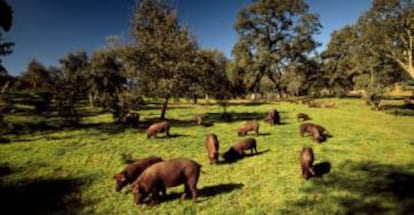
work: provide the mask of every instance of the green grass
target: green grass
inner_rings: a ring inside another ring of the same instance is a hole
[[[167,119],[173,119],[171,132],[176,138],[165,138],[147,139],[144,129],[122,128],[111,123],[112,117],[108,114],[98,114],[85,118],[82,129],[54,129],[45,125],[46,130],[32,132],[36,127],[30,126],[18,134],[7,136],[12,142],[0,145],[0,199],[5,206],[16,211],[35,213],[106,214],[308,214],[345,214],[349,213],[376,214],[405,214],[414,209],[414,119],[409,116],[399,116],[371,110],[362,100],[344,99],[333,99],[338,105],[333,109],[316,109],[294,103],[232,103],[226,110],[234,115],[231,122],[220,121],[221,107],[213,105],[173,105],[167,112]],[[167,159],[177,157],[191,158],[203,165],[198,187],[200,191],[199,203],[193,204],[191,200],[180,201],[178,197],[184,187],[167,188],[168,200],[156,206],[143,205],[136,206],[127,187],[120,193],[115,193],[112,175],[123,168],[122,160],[125,155],[139,158],[154,155]],[[220,152],[224,152],[238,139],[236,131],[239,125],[248,119],[259,119],[261,136],[257,137],[259,155],[247,157],[233,164],[209,165],[204,144],[205,135],[210,132],[217,133],[220,144]],[[300,175],[299,152],[304,145],[313,147],[316,159],[314,163],[329,162],[332,170],[321,178],[312,178],[306,182]],[[298,112],[306,112],[313,118],[312,122],[323,125],[334,136],[321,144],[316,144],[308,137],[301,138],[298,134],[298,124],[295,117]],[[6,117],[8,121],[18,124],[53,124],[53,118],[46,118],[24,114]],[[270,108],[277,108],[281,113],[283,125],[272,127],[261,120]],[[194,126],[193,116],[197,113],[204,113],[215,126],[207,127]],[[159,109],[149,108],[139,111],[143,121],[159,116]]]

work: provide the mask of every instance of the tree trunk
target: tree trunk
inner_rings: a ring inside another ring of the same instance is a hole
[[[391,54],[386,55],[391,59],[395,61],[401,68],[409,74],[412,79],[414,79],[414,62],[413,58],[414,58],[413,54],[414,46],[414,37],[410,32],[406,32],[408,33],[408,46],[406,50],[405,49],[407,60],[406,58],[406,62],[403,62],[403,60],[399,58],[391,51]]]
[[[91,107],[94,107],[94,98],[92,97],[94,97],[92,92],[89,92],[88,99],[89,99],[89,103]]]
[[[193,104],[197,104],[197,95],[195,93],[193,96]]]
[[[251,100],[256,100],[256,95],[257,94],[253,93],[251,95]]]
[[[163,121],[165,118],[166,111],[167,109],[168,103],[170,96],[167,96],[165,99],[164,104],[163,102],[161,113],[161,117],[160,117]]]
[[[10,81],[7,81],[5,85],[3,87],[1,91],[1,94],[4,94],[8,88],[10,83]]]
[[[209,104],[209,96],[206,92],[205,97],[206,103]]]

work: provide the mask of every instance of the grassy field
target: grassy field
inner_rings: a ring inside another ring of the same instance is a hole
[[[290,214],[408,214],[414,212],[414,116],[397,116],[381,111],[374,111],[361,100],[351,99],[330,99],[337,103],[337,108],[309,108],[305,105],[290,103],[266,103],[232,102],[226,110],[234,116],[230,122],[221,121],[222,108],[215,105],[172,105],[167,112],[167,117],[172,123],[173,138],[166,138],[146,139],[144,128],[125,128],[112,124],[111,115],[89,110],[81,128],[75,129],[53,127],[55,118],[34,116],[27,112],[6,116],[7,120],[16,126],[15,134],[9,134],[10,143],[0,145],[0,200],[3,210],[29,214],[185,214]],[[191,200],[180,201],[179,196],[184,190],[183,186],[167,189],[168,197],[164,202],[155,206],[145,205],[136,206],[127,186],[119,193],[115,192],[112,176],[124,167],[123,161],[127,158],[140,158],[155,154],[165,159],[180,157],[190,158],[203,165],[198,187],[200,192],[199,203],[193,204]],[[259,155],[249,156],[232,164],[209,165],[204,144],[205,134],[212,132],[217,133],[220,143],[220,152],[225,152],[238,138],[236,131],[242,122],[253,119],[260,120],[260,134],[257,138]],[[300,112],[308,113],[312,118],[312,122],[323,125],[334,136],[321,144],[313,143],[309,137],[301,138],[298,134],[298,123],[295,116]],[[330,173],[306,181],[300,176],[299,153],[303,146],[311,146],[315,153],[315,164],[321,166],[330,163]],[[283,124],[272,127],[261,120],[272,107],[280,111]],[[148,106],[139,111],[142,121],[158,118],[160,111],[157,107]],[[192,117],[197,113],[203,113],[209,121],[215,124],[210,127],[196,126]]]

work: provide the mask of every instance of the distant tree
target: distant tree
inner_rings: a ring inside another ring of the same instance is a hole
[[[374,0],[371,9],[369,10],[361,16],[359,22],[366,36],[366,40],[371,41],[371,46],[367,47],[369,52],[383,55],[390,60],[396,63],[397,65],[414,79],[414,61],[413,57],[414,53],[414,2],[411,0]]]
[[[406,74],[410,74],[409,68],[412,63],[412,56],[413,49],[409,41],[413,42],[411,25],[412,21],[408,21],[405,19],[412,19],[414,11],[412,2],[403,0],[402,1],[394,0],[390,1],[378,0],[374,0],[372,8],[360,16],[357,23],[351,26],[348,26],[333,33],[327,50],[323,52],[324,64],[324,71],[328,88],[340,85],[347,90],[352,88],[365,90],[367,97],[375,106],[378,110],[381,101],[382,95],[386,88],[397,82],[405,79]],[[406,62],[406,67],[402,66],[402,62]]]
[[[13,19],[12,15],[13,11],[10,5],[4,0],[0,0],[0,27],[2,27],[5,31],[9,31],[12,25],[12,19]]]
[[[86,82],[87,72],[90,68],[90,64],[88,60],[88,57],[85,51],[81,51],[76,53],[70,53],[58,61],[61,63],[61,68],[57,75],[57,87],[54,94],[57,105],[58,113],[63,119],[66,124],[73,126],[79,124],[81,118],[76,108],[77,104],[83,99],[86,98],[86,93],[88,89]]]
[[[215,98],[224,94],[230,94],[231,88],[231,84],[227,76],[226,68],[228,61],[224,54],[218,50],[202,49],[198,51],[197,62],[197,66],[196,71],[199,73],[195,77],[197,78],[193,84],[195,89],[194,94],[194,102],[196,102],[197,94],[205,95],[206,98],[212,97]]]
[[[355,81],[354,79],[358,74],[357,62],[359,58],[355,54],[358,48],[359,39],[357,25],[348,25],[341,29],[333,32],[331,35],[331,39],[327,46],[327,49],[323,51],[321,55],[323,62],[321,81],[323,81],[323,88],[328,89],[330,95],[347,92],[353,89]]]
[[[2,93],[8,85],[11,78],[8,74],[7,70],[6,69],[2,64],[2,57],[8,55],[12,53],[12,47],[15,45],[14,42],[6,41],[3,37],[3,33],[4,32],[0,31],[0,84],[2,87]],[[12,25],[12,18],[13,11],[10,5],[4,0],[0,0],[0,28],[2,28],[5,32],[9,31]]]
[[[248,44],[240,40],[237,41],[232,50],[233,60],[228,63],[227,69],[229,74],[229,78],[233,86],[233,91],[236,96],[242,96],[249,92],[253,89],[255,84],[251,83],[250,79],[252,79],[251,74],[254,70],[252,69],[253,65],[253,57],[249,50]]]
[[[247,7],[243,9],[238,13],[237,20],[234,27],[239,34],[239,38],[233,50],[233,56],[247,66],[244,68],[251,80],[248,81],[248,91],[253,92],[258,90],[260,81],[263,77],[267,76],[275,84],[275,88],[281,97],[285,90],[282,81],[282,74],[290,67],[295,66],[307,59],[319,44],[313,39],[313,35],[317,33],[321,27],[317,15],[308,13],[308,5],[302,0],[293,1],[283,0],[257,0]]]
[[[375,106],[378,110],[381,100],[383,91],[394,83],[403,80],[407,74],[413,79],[414,77],[414,62],[413,58],[414,48],[414,2],[409,0],[393,0],[389,1],[379,0],[374,0],[371,9],[361,15],[357,23],[360,34],[360,48],[359,57],[365,57],[365,62],[358,61],[360,64],[361,76],[357,78],[360,87],[365,87],[368,94],[368,98]]]
[[[30,84],[32,88],[33,92],[46,91],[48,91],[51,87],[53,79],[52,75],[46,67],[41,63],[35,59],[34,59],[29,62],[29,63],[26,70],[19,79]]]
[[[4,32],[0,31],[0,82],[1,86],[0,90],[0,95],[1,95],[5,92],[9,85],[12,78],[9,75],[6,69],[2,64],[2,57],[8,55],[12,53],[12,48],[14,45],[14,43],[9,41],[5,41],[3,38],[3,33]],[[12,18],[13,11],[10,5],[4,0],[0,0],[0,28],[2,28],[5,32],[9,31],[12,25]],[[2,134],[7,124],[3,118],[3,113],[0,113],[0,135]],[[1,140],[0,141],[7,140],[4,138],[0,138]]]
[[[124,73],[123,68],[122,62],[120,58],[117,54],[115,50],[96,50],[92,56],[91,61],[91,72],[88,78],[88,85],[91,91],[99,94],[99,102],[105,109],[110,110],[113,114],[114,119],[119,120],[123,116],[124,108],[121,102],[120,96],[125,87],[126,82],[126,78]]]
[[[175,97],[182,95],[191,88],[191,84],[195,74],[194,70],[197,53],[197,45],[195,40],[190,34],[189,29],[179,24],[177,12],[170,1],[162,0],[141,0],[138,4],[134,13],[132,23],[132,34],[137,42],[137,50],[133,53],[139,56],[135,66],[136,70],[139,70],[139,78],[138,82],[146,95],[165,98],[161,112],[161,118],[164,120],[169,99]]]

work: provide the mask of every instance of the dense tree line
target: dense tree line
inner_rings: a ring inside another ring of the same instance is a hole
[[[1,88],[17,91],[25,90],[41,97],[46,104],[38,111],[44,111],[53,106],[68,124],[79,124],[78,106],[83,101],[88,101],[89,105],[101,107],[112,114],[118,122],[129,110],[138,108],[144,98],[158,98],[163,100],[160,117],[165,118],[169,101],[173,98],[187,98],[196,103],[198,98],[226,99],[246,96],[250,94],[273,95],[280,97],[312,95],[317,96],[324,94],[331,96],[346,95],[353,90],[364,90],[372,101],[378,101],[385,89],[400,81],[414,78],[413,64],[414,10],[414,2],[409,0],[374,0],[370,9],[361,15],[356,23],[334,31],[326,48],[320,54],[316,51],[320,44],[314,37],[322,27],[317,14],[308,13],[309,5],[303,0],[256,0],[238,12],[234,28],[239,37],[232,50],[233,59],[227,59],[223,53],[217,50],[202,49],[198,47],[197,40],[191,33],[190,28],[181,23],[176,9],[170,0],[139,0],[136,5],[131,22],[131,35],[134,42],[125,42],[122,38],[110,37],[106,48],[95,50],[90,56],[84,51],[69,53],[60,59],[60,67],[48,67],[34,59],[29,63],[25,72],[18,77],[6,77],[7,73],[0,60]],[[2,0],[1,15],[4,9],[10,16],[2,17],[1,28],[6,31],[10,29],[12,9]],[[4,42],[0,31],[0,57],[11,53],[12,42]]]

